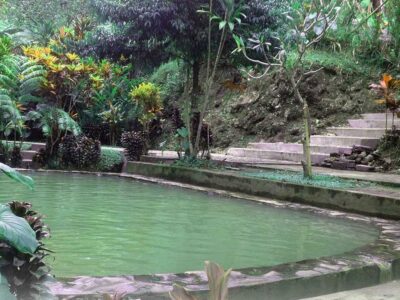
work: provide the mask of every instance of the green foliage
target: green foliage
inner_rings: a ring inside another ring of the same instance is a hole
[[[160,94],[165,106],[168,102],[175,101],[179,98],[183,91],[185,82],[185,77],[184,66],[183,62],[178,60],[174,60],[167,63],[163,64],[152,74],[150,78],[150,82],[154,83],[155,85],[160,87]]]
[[[366,182],[362,183],[355,180],[345,179],[328,175],[314,174],[313,179],[305,178],[302,173],[298,172],[286,171],[274,171],[245,172],[240,174],[244,176],[263,179],[275,181],[284,182],[303,185],[307,185],[321,187],[340,189],[346,189],[367,186],[373,186],[373,184]]]
[[[189,156],[190,154],[190,148],[189,131],[187,128],[183,127],[177,129],[175,136],[176,141],[176,145],[175,149],[177,152],[180,159],[181,159],[181,153],[183,152],[185,157]]]
[[[124,162],[124,158],[120,151],[110,148],[104,148],[104,146],[101,150],[101,154],[99,163],[97,165],[96,169],[101,172],[114,172],[118,173],[122,171],[122,169]]]
[[[0,239],[6,241],[15,248],[22,253],[29,254],[33,254],[36,250],[38,248],[39,244],[36,239],[36,235],[25,219],[18,217],[11,211],[9,206],[4,205],[0,205]]]
[[[44,21],[50,21],[54,23],[59,27],[68,23],[77,16],[82,15],[86,15],[91,12],[90,5],[90,1],[84,0],[64,1],[66,0],[52,0],[50,4],[48,0],[7,0],[2,9],[2,17],[19,26],[29,27],[33,24],[37,24]]]
[[[0,112],[1,116],[0,125],[0,132],[7,137],[13,132],[17,132],[21,135],[24,128],[24,123],[25,119],[21,111],[22,109],[22,105],[31,102],[36,102],[40,99],[35,95],[39,90],[45,81],[44,75],[46,74],[45,70],[41,67],[30,61],[26,58],[21,56],[7,56],[0,61]]]
[[[15,181],[20,183],[26,186],[32,190],[33,190],[34,184],[34,182],[32,178],[28,176],[23,175],[8,166],[4,164],[0,163],[0,170],[6,175]]]
[[[151,120],[155,119],[156,115],[162,110],[162,105],[160,93],[160,89],[152,83],[142,83],[137,87],[132,90],[130,94],[132,98],[141,109],[141,115],[139,119],[145,128]]]
[[[189,156],[185,156],[173,162],[173,166],[188,168],[209,169],[216,169],[220,168],[212,161],[207,159],[202,159],[196,158]]]
[[[4,56],[9,55],[11,54],[12,46],[12,39],[7,35],[0,35],[0,58],[1,60]]]
[[[393,129],[389,131],[384,135],[380,141],[378,148],[380,154],[385,160],[387,165],[382,167],[386,169],[391,169],[400,167],[400,130]]]
[[[48,277],[50,269],[45,263],[44,259],[48,254],[49,250],[45,249],[42,240],[50,236],[49,230],[43,222],[41,215],[31,209],[32,205],[25,202],[13,202],[7,204],[13,214],[26,222],[34,233],[34,236],[39,246],[34,253],[23,253],[10,246],[9,243],[1,243],[0,248],[1,264],[0,269],[2,274],[6,277],[10,287],[10,291],[17,296],[17,299],[52,299],[51,295],[43,283]]]
[[[334,70],[339,73],[356,74],[370,74],[374,71],[374,67],[370,65],[366,65],[363,61],[359,61],[350,54],[342,52],[341,53],[329,52],[325,50],[310,50],[305,54],[303,59],[304,67],[308,69],[314,66],[324,67],[329,70]],[[298,53],[292,51],[287,54],[287,59],[286,63],[289,69],[290,69],[298,57]]]
[[[44,135],[54,140],[64,134],[71,133],[74,135],[78,135],[81,134],[81,130],[77,122],[66,112],[62,110],[55,107],[43,105],[38,108],[38,110],[29,112],[28,115],[29,120],[38,121],[38,127],[42,129]]]

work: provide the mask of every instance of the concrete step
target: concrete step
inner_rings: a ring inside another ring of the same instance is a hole
[[[382,120],[359,119],[358,119],[349,119],[348,122],[351,128],[386,128],[386,122],[384,119]],[[400,127],[400,121],[399,117],[394,119],[394,124],[396,127]],[[387,123],[389,130],[392,126],[392,120],[391,116],[389,120],[388,118],[388,125]]]
[[[28,142],[26,143],[30,143],[32,145],[31,150],[34,151],[38,152],[39,151],[42,149],[45,149],[46,148],[46,144],[44,143]]]
[[[376,138],[364,137],[360,137],[338,136],[320,136],[316,135],[318,136],[311,136],[311,143],[314,144],[322,144],[328,146],[328,145],[333,146],[342,146],[351,147],[355,145],[359,145],[366,146],[373,148],[375,148],[378,144],[380,139]]]
[[[386,129],[384,128],[364,128],[342,127],[331,127],[333,128],[328,128],[328,132],[332,133],[338,136],[363,137],[380,138],[385,134]]]
[[[220,161],[228,163],[253,164],[261,164],[284,165],[298,165],[299,163],[292,161],[288,161],[268,159],[256,159],[249,157],[245,157],[233,156],[224,154],[216,153],[211,153],[211,159],[216,162]],[[149,155],[141,157],[142,161],[147,162],[170,161],[173,160],[178,159],[177,153],[173,151],[168,151],[150,150]]]
[[[32,160],[33,156],[37,153],[37,151],[27,150],[23,150],[25,151],[21,151],[21,154],[23,159],[27,159]]]
[[[228,156],[244,157],[256,159],[266,159],[279,160],[300,162],[300,161],[304,160],[304,156],[302,152],[292,152],[275,150],[265,150],[246,148],[230,148],[227,153]],[[323,162],[330,155],[326,153],[313,153],[311,158],[313,164],[319,164]]]
[[[372,120],[385,120],[386,116],[386,114],[384,113],[366,113],[361,115],[363,119]],[[391,113],[388,113],[388,119],[390,116],[390,120],[392,116]]]
[[[298,143],[250,143],[247,148],[263,150],[283,151],[294,152],[298,152],[303,153],[303,145]],[[353,147],[337,146],[315,145],[311,145],[311,151],[314,153],[325,153],[327,154],[334,153],[351,154],[352,148]]]
[[[30,159],[23,159],[21,164],[21,168],[28,169],[30,169],[32,164],[32,160]]]

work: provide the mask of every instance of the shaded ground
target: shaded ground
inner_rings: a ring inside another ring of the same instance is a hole
[[[301,140],[302,132],[302,105],[295,99],[288,82],[282,74],[276,74],[268,78],[260,80],[254,80],[249,82],[245,91],[232,90],[221,84],[217,84],[215,109],[208,119],[212,127],[216,147],[222,148],[245,145],[249,142],[262,140],[275,142],[280,141],[296,142]],[[368,88],[369,84],[373,81],[372,76],[367,74],[363,77],[353,74],[346,74],[331,68],[325,68],[324,70],[306,79],[300,87],[301,93],[309,103],[313,122],[312,127],[313,134],[323,133],[326,127],[344,124],[348,118],[367,112],[375,112],[381,109],[372,101],[377,97]],[[222,74],[221,78],[229,78],[227,74]]]

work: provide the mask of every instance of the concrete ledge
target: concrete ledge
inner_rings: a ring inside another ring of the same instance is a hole
[[[231,300],[241,300],[245,299],[258,300],[293,300],[308,297],[313,297],[353,289],[368,287],[400,278],[400,222],[375,218],[340,212],[287,202],[274,201],[263,198],[207,188],[198,187],[159,179],[127,174],[118,175],[114,174],[91,173],[100,176],[119,176],[136,180],[144,180],[156,183],[174,185],[179,187],[196,189],[211,193],[220,193],[227,196],[238,197],[251,201],[257,201],[263,204],[303,211],[323,216],[368,224],[378,229],[379,235],[376,241],[350,252],[330,257],[318,258],[274,266],[258,267],[252,267],[233,271],[229,283]],[[104,299],[104,295],[125,295],[124,299],[133,299],[150,300],[161,299],[169,300],[168,292],[172,290],[172,285],[176,283],[184,286],[201,299],[205,300],[208,293],[206,275],[202,270],[177,274],[133,275],[105,277],[98,277],[82,276],[73,278],[49,279],[45,284],[54,299]],[[91,174],[88,172],[76,172],[78,173]],[[55,172],[70,173],[63,171],[53,171]],[[137,168],[142,164],[136,164]]]
[[[400,194],[396,197],[382,196],[372,195],[358,191],[332,189],[281,182],[271,181],[263,179],[244,177],[233,173],[185,168],[167,165],[137,162],[129,162],[125,172],[145,176],[154,177],[196,185],[242,193],[252,195],[298,203],[311,205],[319,207],[358,213],[365,215],[400,220]]]

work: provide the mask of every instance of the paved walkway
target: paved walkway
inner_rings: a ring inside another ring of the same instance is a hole
[[[350,291],[343,292],[327,295],[316,297],[304,299],[302,300],[400,300],[400,281],[393,282],[376,286],[367,288]]]
[[[391,184],[400,185],[400,173],[389,173],[367,172],[362,172],[347,170],[339,170],[327,168],[319,167],[313,167],[313,171],[316,173],[336,176],[338,177],[350,179],[366,180],[376,182]],[[302,166],[296,165],[281,165],[269,164],[267,165],[263,164],[254,164],[251,166],[264,169],[290,170],[293,171],[303,171]]]
[[[400,186],[400,173],[390,173],[366,172],[362,172],[347,170],[338,170],[320,167],[313,167],[313,171],[316,173],[330,175],[348,179],[365,180],[374,182]],[[242,158],[219,154],[212,154],[212,159],[216,161],[224,161],[228,163],[240,163],[248,167],[263,169],[283,170],[296,171],[302,172],[303,170],[301,165],[295,162],[271,160],[265,160],[261,161],[256,159],[250,159],[246,160]],[[158,159],[177,159],[178,157],[175,151],[163,151],[150,150],[149,156]]]

